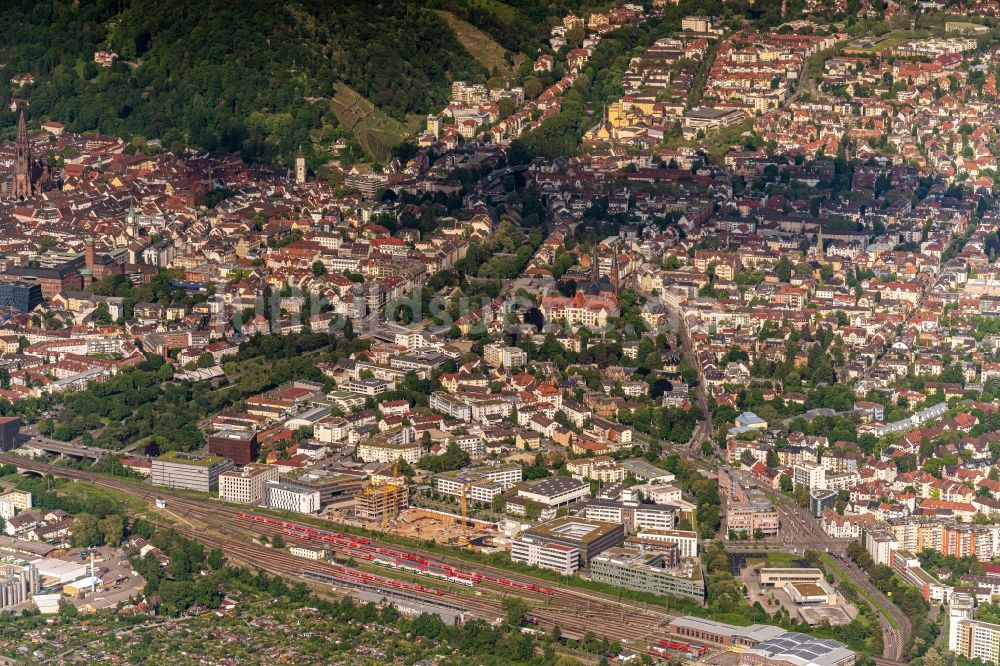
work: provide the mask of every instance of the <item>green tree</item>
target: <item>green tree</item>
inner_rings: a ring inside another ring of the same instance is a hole
[[[528,604],[522,597],[516,596],[507,596],[502,600],[501,605],[505,615],[505,619],[508,624],[514,627],[518,627],[529,610]]]

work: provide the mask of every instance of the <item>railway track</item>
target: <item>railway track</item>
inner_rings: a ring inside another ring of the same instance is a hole
[[[188,520],[202,523],[208,530],[174,526],[178,533],[198,541],[209,547],[221,549],[231,558],[274,575],[313,584],[304,574],[310,570],[334,576],[338,573],[336,565],[305,559],[261,545],[253,540],[256,536],[272,537],[283,530],[278,526],[240,520],[238,509],[162,489],[157,489],[80,470],[69,469],[8,454],[0,454],[0,463],[12,464],[22,469],[94,484],[150,501],[161,499],[167,500],[167,510]],[[484,584],[491,592],[503,595],[515,593],[529,602],[530,612],[543,627],[559,626],[562,632],[583,635],[590,633],[639,648],[644,643],[666,635],[664,626],[677,615],[664,610],[627,602],[603,593],[567,588],[544,580],[491,567],[476,565],[478,569],[522,583],[552,588],[553,594]],[[504,615],[500,598],[455,592],[447,596],[449,602],[463,606],[477,616],[492,621]],[[456,558],[412,550],[432,562],[469,568],[469,562]],[[442,598],[434,594],[413,592],[431,605]],[[392,597],[394,590],[386,587],[384,594]],[[396,550],[400,547],[371,541]],[[329,529],[336,529],[337,525],[331,522]],[[287,540],[297,538],[283,535]]]

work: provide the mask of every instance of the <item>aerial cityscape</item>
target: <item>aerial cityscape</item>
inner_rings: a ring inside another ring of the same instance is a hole
[[[0,664],[341,664],[498,665],[713,664],[723,666],[978,666],[1000,663],[1000,202],[993,193],[1000,152],[1000,4],[995,0],[481,0],[297,1],[57,0],[0,6]]]

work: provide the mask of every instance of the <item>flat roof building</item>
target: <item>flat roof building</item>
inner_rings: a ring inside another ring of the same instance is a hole
[[[760,568],[760,584],[763,586],[781,586],[787,583],[815,583],[824,578],[823,572],[819,569],[815,568]]]
[[[201,455],[172,451],[153,459],[151,463],[152,484],[172,488],[182,488],[205,492],[210,492],[218,487],[218,478],[220,474],[233,468],[233,462],[229,459],[214,455]]]
[[[220,501],[245,504],[262,504],[265,498],[265,484],[269,481],[276,481],[279,477],[279,471],[276,466],[257,464],[249,464],[238,470],[231,470],[221,473],[218,480]]]
[[[278,510],[306,514],[317,513],[320,509],[320,495],[318,491],[305,489],[296,485],[283,483],[276,481],[268,481],[265,486],[265,498],[267,507]]]
[[[671,562],[667,555],[659,553],[648,553],[636,548],[617,547],[609,549],[593,558],[589,567],[592,580],[606,583],[628,589],[662,595],[686,597],[702,603],[705,598],[705,583],[700,563],[697,559],[687,558]]]
[[[230,459],[237,465],[247,465],[257,460],[260,450],[256,432],[243,430],[229,429],[223,429],[210,434],[207,439],[209,452]]]
[[[517,491],[518,495],[527,499],[535,501],[547,506],[558,507],[575,502],[589,496],[590,492],[590,486],[588,482],[570,477],[554,476],[533,483]]]
[[[295,474],[282,475],[279,480],[288,485],[292,485],[304,490],[314,490],[319,492],[320,505],[324,507],[330,504],[350,501],[369,484],[364,472],[352,470],[324,470],[308,470]]]
[[[511,556],[514,561],[524,561],[530,564],[540,564],[531,560],[532,550],[530,546],[542,546],[555,545],[564,548],[577,549],[581,566],[587,566],[592,558],[609,548],[622,545],[624,538],[624,527],[620,524],[605,522],[572,516],[564,516],[526,530],[513,542]]]

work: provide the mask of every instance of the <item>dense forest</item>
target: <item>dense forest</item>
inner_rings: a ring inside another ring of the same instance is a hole
[[[264,0],[94,0],[85,3],[55,0],[42,3],[6,3],[0,14],[0,132],[12,133],[17,118],[5,101],[25,98],[32,120],[57,119],[73,131],[95,131],[129,137],[142,149],[154,138],[166,149],[184,146],[240,152],[246,159],[287,164],[296,147],[304,146],[313,165],[330,158],[329,146],[339,139],[357,138],[331,106],[336,84],[344,84],[402,127],[415,127],[414,120],[445,106],[453,80],[484,82],[496,75],[467,51],[437,9],[476,26],[499,44],[511,62],[521,53],[533,57],[545,48],[550,27],[571,11],[582,13],[608,3],[582,0],[524,0],[508,4],[475,0],[386,0],[375,5],[359,0],[302,0],[291,5]],[[111,49],[120,57],[110,68],[94,63],[94,52]],[[12,84],[11,77],[31,74],[36,82],[22,87]]]
[[[486,80],[489,73],[463,48],[440,16],[411,1],[391,0],[374,5],[358,0],[341,1],[303,0],[292,5],[260,0],[229,2],[221,0],[97,0],[85,3],[54,0],[43,3],[6,3],[0,14],[1,99],[26,98],[32,118],[57,118],[74,131],[92,131],[159,139],[167,148],[175,143],[240,151],[249,159],[286,160],[297,145],[311,146],[311,139],[338,139],[337,121],[328,105],[335,82],[345,83],[396,119],[441,108],[455,79]],[[94,51],[111,49],[121,57],[110,69],[93,63]],[[11,85],[10,77],[27,73],[35,77],[35,84],[20,88]],[[0,115],[0,128],[11,128],[16,117],[5,109]]]

